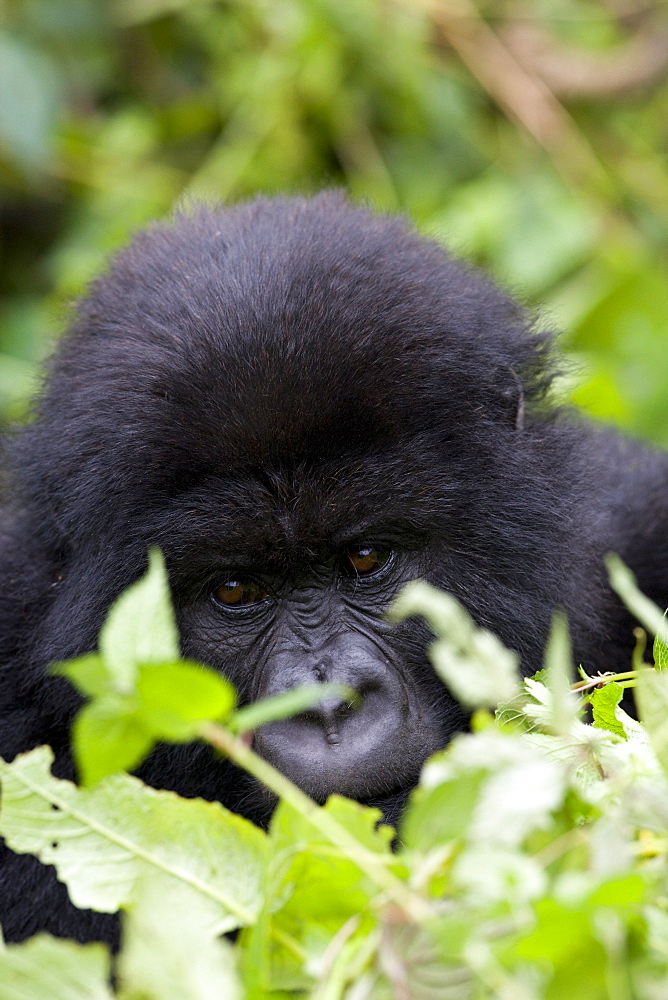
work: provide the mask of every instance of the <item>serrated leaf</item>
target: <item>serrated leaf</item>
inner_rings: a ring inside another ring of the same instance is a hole
[[[241,996],[241,988],[236,971],[235,956],[229,941],[215,937],[210,926],[208,909],[174,881],[168,885],[152,877],[138,883],[133,903],[123,921],[123,947],[118,964],[118,973],[124,996],[146,1000],[238,1000]]]
[[[10,945],[5,949],[0,949],[0,1000],[113,1000],[108,983],[110,972],[110,958],[106,949],[101,944],[89,944],[85,945],[41,934],[22,944]]]
[[[668,642],[662,636],[656,635],[653,645],[653,656],[655,668],[660,671],[668,670]],[[668,617],[668,611],[664,615],[664,622]]]
[[[615,711],[623,696],[623,688],[616,682],[610,682],[592,692],[589,699],[592,706],[593,724],[596,728],[604,729],[627,740],[627,735],[623,725],[617,717]]]
[[[53,864],[76,906],[110,913],[131,902],[136,882],[147,875],[158,875],[168,883],[174,880],[195,897],[194,906],[207,905],[211,926],[221,933],[253,922],[259,912],[266,853],[266,834],[217,803],[181,799],[172,792],[158,791],[127,775],[114,775],[88,790],[79,790],[72,783],[54,778],[49,771],[54,753],[46,746],[17,757],[11,765],[0,761],[2,784],[2,810],[0,814],[0,831],[13,851],[36,854],[45,864]]]
[[[123,592],[112,607],[100,634],[99,650],[107,666],[113,674],[118,692],[129,692],[133,689],[138,665],[172,662],[178,660],[180,655],[178,634],[172,608],[166,571],[162,555],[156,548],[149,551],[149,567],[147,573],[136,583]]]

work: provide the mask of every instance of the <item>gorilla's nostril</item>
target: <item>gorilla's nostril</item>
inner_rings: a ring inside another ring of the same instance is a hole
[[[312,707],[301,714],[300,718],[321,726],[325,733],[327,739],[329,743],[339,742],[339,730],[349,718],[362,708],[365,696],[360,692],[351,692],[350,696],[346,698],[328,696]]]
[[[323,661],[314,665],[313,669],[316,677],[319,682],[322,683],[326,682],[328,678],[327,666],[327,662]]]

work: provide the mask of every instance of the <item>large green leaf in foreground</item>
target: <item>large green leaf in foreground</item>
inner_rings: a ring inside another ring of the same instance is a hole
[[[33,853],[45,863],[55,864],[59,878],[67,884],[71,899],[79,907],[112,912],[131,903],[138,880],[157,875],[169,887],[176,881],[183,891],[183,905],[187,905],[188,893],[207,902],[211,933],[220,933],[254,922],[261,905],[261,882],[265,866],[266,836],[261,830],[216,803],[181,799],[174,794],[145,787],[137,778],[119,774],[109,777],[91,789],[81,790],[69,782],[56,779],[49,773],[53,755],[49,748],[42,747],[16,758],[12,764],[0,763],[3,793],[0,829],[13,851]]]
[[[12,946],[0,952],[0,1000],[82,1000],[113,1000],[108,983],[111,961],[108,953],[102,945],[96,944],[83,946],[71,941],[59,940],[44,934],[35,937],[22,945]]]

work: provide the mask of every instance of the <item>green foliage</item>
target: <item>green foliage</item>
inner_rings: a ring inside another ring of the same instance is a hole
[[[653,656],[656,669],[662,671],[668,669],[668,643],[663,636],[656,635],[653,646]],[[668,615],[664,613],[664,621]]]
[[[437,667],[454,689],[469,695],[472,687],[463,675],[501,661],[492,679],[512,700],[428,761],[396,835],[377,810],[334,795],[320,808],[217,721],[226,717],[231,730],[243,731],[250,708],[234,714],[227,684],[205,667],[161,658],[176,653],[163,561],[153,553],[148,573],[110,611],[97,654],[58,667],[91,699],[79,718],[104,707],[110,729],[125,725],[130,703],[136,728],[154,739],[204,738],[250,772],[280,798],[267,834],[219,805],[155,790],[119,771],[128,764],[122,741],[107,740],[96,785],[84,789],[50,775],[51,751],[44,746],[1,765],[2,795],[0,830],[10,847],[54,866],[76,906],[123,913],[123,947],[114,962],[114,986],[109,985],[110,958],[101,946],[85,946],[44,936],[0,950],[0,1000],[84,1000],[269,1000],[298,995],[317,1000],[441,1000],[632,1000],[657,1000],[668,983],[668,838],[667,673],[648,668],[568,683],[570,652],[564,619],[557,616],[542,673],[531,679],[507,681],[512,655],[473,624],[449,597],[415,584],[398,600],[394,615],[424,614],[437,637],[433,645]],[[74,737],[82,772],[90,777],[101,734],[94,726],[76,725]],[[271,699],[257,707],[254,725],[314,703],[312,690],[286,706]],[[647,618],[664,624],[661,614],[648,608],[621,566],[612,564],[616,583]],[[643,725],[631,719],[620,709],[621,692],[630,683],[636,683]],[[585,702],[592,703],[594,726],[580,720]],[[241,929],[234,944],[220,937],[232,929]],[[486,690],[473,704],[490,705],[490,691]]]
[[[74,729],[75,758],[82,782],[89,785],[120,769],[133,770],[158,741],[189,742],[197,736],[203,720],[225,720],[234,708],[235,692],[225,679],[194,664],[179,662],[179,643],[162,555],[156,549],[149,554],[149,569],[144,578],[129,588],[113,606],[100,635],[100,651],[57,666],[54,671],[68,677],[92,701],[78,714]]]
[[[627,738],[624,727],[617,717],[616,710],[623,696],[623,688],[617,682],[609,682],[593,692],[591,700],[593,719],[593,725],[598,728],[606,730],[619,736],[623,739]]]
[[[45,1000],[47,996],[51,1000],[111,1000],[112,996],[108,983],[111,962],[108,954],[101,944],[81,945],[71,941],[57,939],[44,934],[35,937],[18,948],[10,947],[0,953],[0,1000]]]
[[[183,906],[206,906],[211,934],[248,924],[260,908],[266,836],[251,824],[215,803],[182,800],[175,794],[146,788],[138,779],[122,774],[113,775],[91,789],[78,789],[74,784],[51,777],[49,768],[54,756],[48,747],[40,747],[1,767],[3,795],[1,828],[9,846],[18,851],[34,853],[45,863],[54,865],[61,880],[67,883],[74,905],[111,913],[133,901],[135,885],[150,876],[168,883],[177,880]],[[169,831],[179,831],[177,836],[167,836]]]
[[[468,258],[486,265],[567,331],[566,345],[577,361],[563,389],[591,413],[668,444],[668,374],[663,343],[668,291],[663,259],[668,229],[668,184],[662,153],[665,143],[666,72],[656,48],[666,31],[666,10],[650,3],[630,16],[603,0],[571,0],[534,4],[529,23],[511,0],[465,4],[472,45],[462,47],[460,10],[451,4],[372,0],[209,0],[189,3],[177,0],[14,0],[3,8],[0,41],[0,211],[6,235],[0,244],[0,415],[22,416],[35,365],[63,324],[65,307],[136,227],[168,212],[178,199],[234,200],[261,192],[310,191],[335,184],[379,208],[407,211],[425,231],[447,240]],[[510,52],[510,66],[521,72],[506,86],[507,72],[497,75],[498,45]],[[544,48],[548,57],[531,61],[531,53]]]
[[[454,598],[422,582],[414,582],[405,587],[390,612],[391,620],[399,621],[416,614],[425,616],[438,639],[430,645],[430,657],[436,671],[460,702],[468,707],[477,708],[490,707],[512,699],[517,689],[518,658],[491,633],[475,626],[473,621]]]

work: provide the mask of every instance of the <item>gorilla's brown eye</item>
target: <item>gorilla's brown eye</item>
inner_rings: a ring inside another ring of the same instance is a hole
[[[348,549],[346,553],[347,567],[350,573],[359,577],[369,576],[381,569],[389,561],[391,554],[391,549],[378,548],[368,545],[361,545]]]
[[[213,593],[214,599],[220,604],[226,607],[235,608],[243,607],[259,603],[267,597],[267,590],[253,580],[231,578],[215,589]]]

